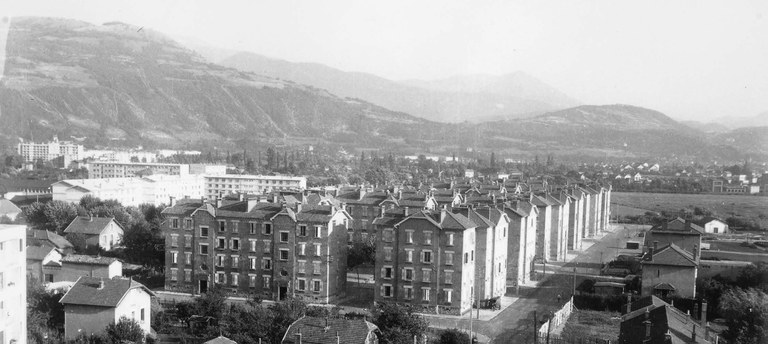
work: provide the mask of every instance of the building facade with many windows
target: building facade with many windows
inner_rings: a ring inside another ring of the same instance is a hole
[[[306,177],[296,176],[277,176],[255,175],[242,175],[229,174],[225,175],[211,175],[205,176],[204,186],[205,190],[205,196],[211,200],[233,194],[262,194],[274,191],[301,190],[306,189],[307,180]]]
[[[462,314],[470,310],[475,284],[475,259],[476,225],[464,215],[444,211],[431,211],[421,210],[409,215],[399,212],[387,212],[374,222],[381,237],[376,246],[375,283],[375,301],[408,303],[418,307],[425,312],[436,312],[442,314]]]
[[[59,141],[57,137],[54,137],[53,141],[45,143],[23,142],[18,143],[17,148],[17,153],[22,157],[23,161],[33,163],[39,160],[46,161],[51,161],[61,158],[62,160],[59,166],[66,167],[73,161],[82,160],[84,156],[84,146],[65,141]]]
[[[291,296],[315,303],[330,303],[344,294],[346,279],[346,232],[351,218],[344,210],[331,206],[314,206],[298,205],[294,207],[248,199],[217,207],[206,200],[181,200],[175,205],[164,210],[166,221],[163,227],[166,239],[166,290],[202,294],[214,287],[223,288],[230,293],[250,295],[272,300],[281,300]]]
[[[20,225],[0,225],[0,274],[0,343],[17,343],[22,344],[27,342],[27,334],[26,311],[27,302],[26,279],[26,226]]]

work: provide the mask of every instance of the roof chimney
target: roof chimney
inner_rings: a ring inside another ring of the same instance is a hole
[[[169,207],[173,207],[175,204],[175,198],[174,196],[170,196],[169,199]]]
[[[102,290],[104,287],[104,282],[103,278],[100,278],[99,283],[98,290]]]
[[[699,247],[698,245],[694,245],[693,250],[693,257],[694,261],[698,262],[699,256]]]
[[[219,195],[216,199],[216,208],[220,208],[222,205],[223,201],[221,197]]]
[[[696,325],[694,322],[692,329],[691,336],[692,342],[696,343]]]

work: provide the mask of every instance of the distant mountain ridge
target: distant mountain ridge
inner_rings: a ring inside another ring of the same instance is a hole
[[[267,57],[253,53],[241,52],[220,61],[222,65],[281,79],[290,80],[324,89],[340,96],[358,98],[398,111],[439,122],[456,122],[469,121],[474,122],[489,118],[519,118],[578,105],[579,103],[561,92],[522,72],[513,73],[502,76],[461,76],[440,80],[431,81],[409,80],[401,82],[389,80],[369,73],[348,72],[315,63],[296,63]]]
[[[366,100],[338,96],[324,89],[213,64],[192,51],[163,35],[147,29],[121,23],[97,25],[72,20],[48,18],[13,18],[7,41],[5,74],[0,82],[0,140],[8,147],[19,138],[40,141],[53,137],[86,137],[85,144],[90,146],[118,142],[125,145],[152,147],[191,147],[208,150],[228,148],[260,149],[273,144],[285,145],[328,143],[349,147],[404,152],[425,151],[448,154],[452,152],[495,151],[500,156],[551,153],[561,155],[612,157],[649,156],[694,159],[706,157],[741,160],[742,155],[736,146],[743,146],[738,140],[728,143],[683,126],[657,111],[626,105],[584,105],[545,113],[531,118],[516,118],[478,123],[439,123],[392,110]],[[484,79],[471,87],[490,93],[498,84]],[[397,93],[413,88],[416,95],[434,94],[415,87],[395,85]],[[392,82],[385,79],[380,83],[385,93]],[[748,146],[761,143],[755,140],[743,143]],[[349,78],[351,74],[343,72],[340,77]]]

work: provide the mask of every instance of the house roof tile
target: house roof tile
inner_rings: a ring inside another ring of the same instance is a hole
[[[140,283],[127,278],[115,277],[111,279],[107,279],[92,277],[80,277],[68,292],[64,295],[60,301],[63,304],[69,304],[93,306],[104,307],[116,307],[120,302],[128,291],[135,288],[140,288],[149,294],[154,296],[153,292]],[[103,282],[103,287],[100,286]]]
[[[370,332],[377,331],[378,327],[370,322],[360,319],[349,320],[341,318],[325,318],[304,316],[290,325],[282,341],[283,344],[296,344],[296,335],[301,332],[301,344],[325,344],[329,343],[350,344],[359,344],[364,343]]]
[[[75,254],[69,254],[61,258],[62,263],[82,264],[101,265],[109,265],[120,260],[112,257],[94,256]]]
[[[70,223],[64,231],[64,233],[75,233],[91,235],[98,235],[105,229],[110,222],[114,221],[114,217],[98,217],[78,216]],[[120,224],[116,221],[114,222],[120,226]]]

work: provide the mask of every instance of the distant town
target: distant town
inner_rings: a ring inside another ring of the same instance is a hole
[[[80,143],[53,139],[47,142],[19,142],[15,153],[4,154],[0,176],[0,255],[6,263],[0,267],[0,343],[103,343],[110,342],[203,343],[451,343],[455,342],[504,343],[747,343],[743,338],[764,338],[768,282],[768,166],[749,160],[733,165],[666,165],[659,161],[615,161],[571,163],[555,156],[497,157],[494,152],[462,152],[448,156],[428,154],[411,155],[327,145],[275,147],[249,152],[99,148],[87,149]]]

